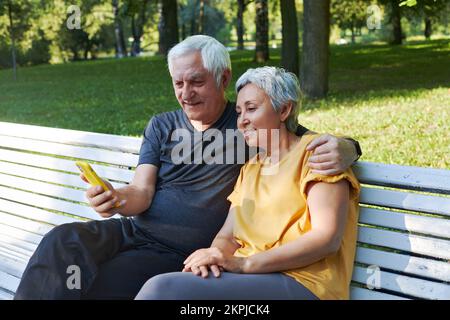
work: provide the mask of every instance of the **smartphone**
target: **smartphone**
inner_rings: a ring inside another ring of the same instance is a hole
[[[89,163],[82,161],[76,161],[76,165],[85,176],[86,178],[92,186],[101,186],[105,192],[110,190],[104,182],[96,173],[89,164]],[[120,207],[120,203],[119,201],[115,203],[114,207],[116,208]]]
[[[108,191],[109,189],[103,181],[96,173],[89,164],[89,163],[82,161],[76,161],[77,166],[92,186],[100,186],[105,190],[103,191]]]

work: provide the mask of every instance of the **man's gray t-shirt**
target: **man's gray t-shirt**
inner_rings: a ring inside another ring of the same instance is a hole
[[[134,224],[150,237],[175,251],[185,254],[189,254],[196,249],[210,246],[211,242],[224,223],[230,204],[226,197],[232,192],[241,167],[249,157],[248,149],[241,136],[240,142],[238,137],[239,133],[232,139],[236,144],[230,144],[230,139],[226,139],[227,130],[237,132],[237,115],[234,103],[228,103],[224,112],[212,127],[202,132],[195,130],[182,109],[176,111],[163,113],[152,117],[144,133],[143,141],[140,152],[139,164],[152,164],[159,167],[156,189],[151,205],[145,212],[133,218]],[[224,163],[211,162],[207,154],[218,155],[216,159],[226,161],[225,154],[221,157],[218,152],[208,152],[208,146],[211,142],[224,148],[231,149],[239,148],[241,159],[237,162],[237,151],[230,164]],[[180,142],[190,146],[186,152],[174,152],[179,150]],[[222,141],[214,139],[220,133],[222,137]],[[180,131],[183,139],[175,139]]]

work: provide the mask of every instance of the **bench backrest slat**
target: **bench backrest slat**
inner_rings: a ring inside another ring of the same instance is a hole
[[[395,271],[432,279],[433,280],[450,282],[450,264],[446,262],[411,256],[404,254],[372,249],[359,246],[356,253],[355,261],[370,266],[378,266],[378,267]]]
[[[418,298],[437,299],[448,299],[450,296],[450,286],[444,284],[416,278],[409,277],[392,273],[391,272],[381,271],[380,282],[380,287],[386,290],[403,293],[403,294]],[[355,266],[353,274],[353,280],[359,282],[357,283],[366,284],[371,283],[371,273],[368,273],[366,269],[358,266]],[[374,287],[379,284],[373,283]]]
[[[79,171],[75,164],[74,160],[70,160],[48,156],[45,156],[23,152],[13,151],[4,149],[0,149],[0,161],[5,161],[0,168],[8,162],[14,164],[37,167],[46,169],[62,171],[75,174],[78,176]],[[111,166],[107,166],[96,164],[91,164],[93,168],[98,174],[101,177],[120,182],[125,182],[127,183],[132,180],[134,174],[132,170],[119,168]],[[18,170],[19,171],[8,171],[11,172],[15,172],[19,173],[22,171]]]
[[[117,150],[125,152],[138,154],[141,146],[141,138],[137,138],[114,135],[64,129],[43,127],[39,126],[27,125],[4,122],[0,122],[0,135],[26,138],[34,140],[39,140],[67,144],[88,146],[111,150]]]
[[[429,192],[435,192],[443,194],[450,194],[450,186],[449,182],[450,178],[450,171],[440,169],[426,168],[406,166],[359,161],[352,167],[360,182],[366,184],[391,187],[403,189],[417,190]]]
[[[359,222],[365,224],[407,231],[444,238],[450,236],[450,220],[408,213],[383,210],[364,207],[360,207],[360,215]]]

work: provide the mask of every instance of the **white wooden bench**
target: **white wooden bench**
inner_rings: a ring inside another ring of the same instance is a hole
[[[97,172],[112,182],[117,187],[125,184],[132,179],[134,167],[137,163],[141,139],[137,138],[0,122],[0,299],[12,299],[28,260],[44,235],[56,225],[82,220],[100,218],[87,204],[84,194],[86,184],[80,180],[73,160],[82,159],[90,161]],[[354,169],[363,186],[362,190],[358,246],[351,290],[351,299],[450,299],[450,181],[450,170],[441,170],[363,162],[359,162]]]

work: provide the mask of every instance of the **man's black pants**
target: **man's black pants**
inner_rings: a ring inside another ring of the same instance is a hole
[[[97,221],[69,223],[58,226],[45,235],[35,252],[30,259],[16,293],[14,299],[133,299],[148,279],[158,274],[182,270],[185,255],[176,252],[151,239],[134,226],[131,220],[126,218]]]

